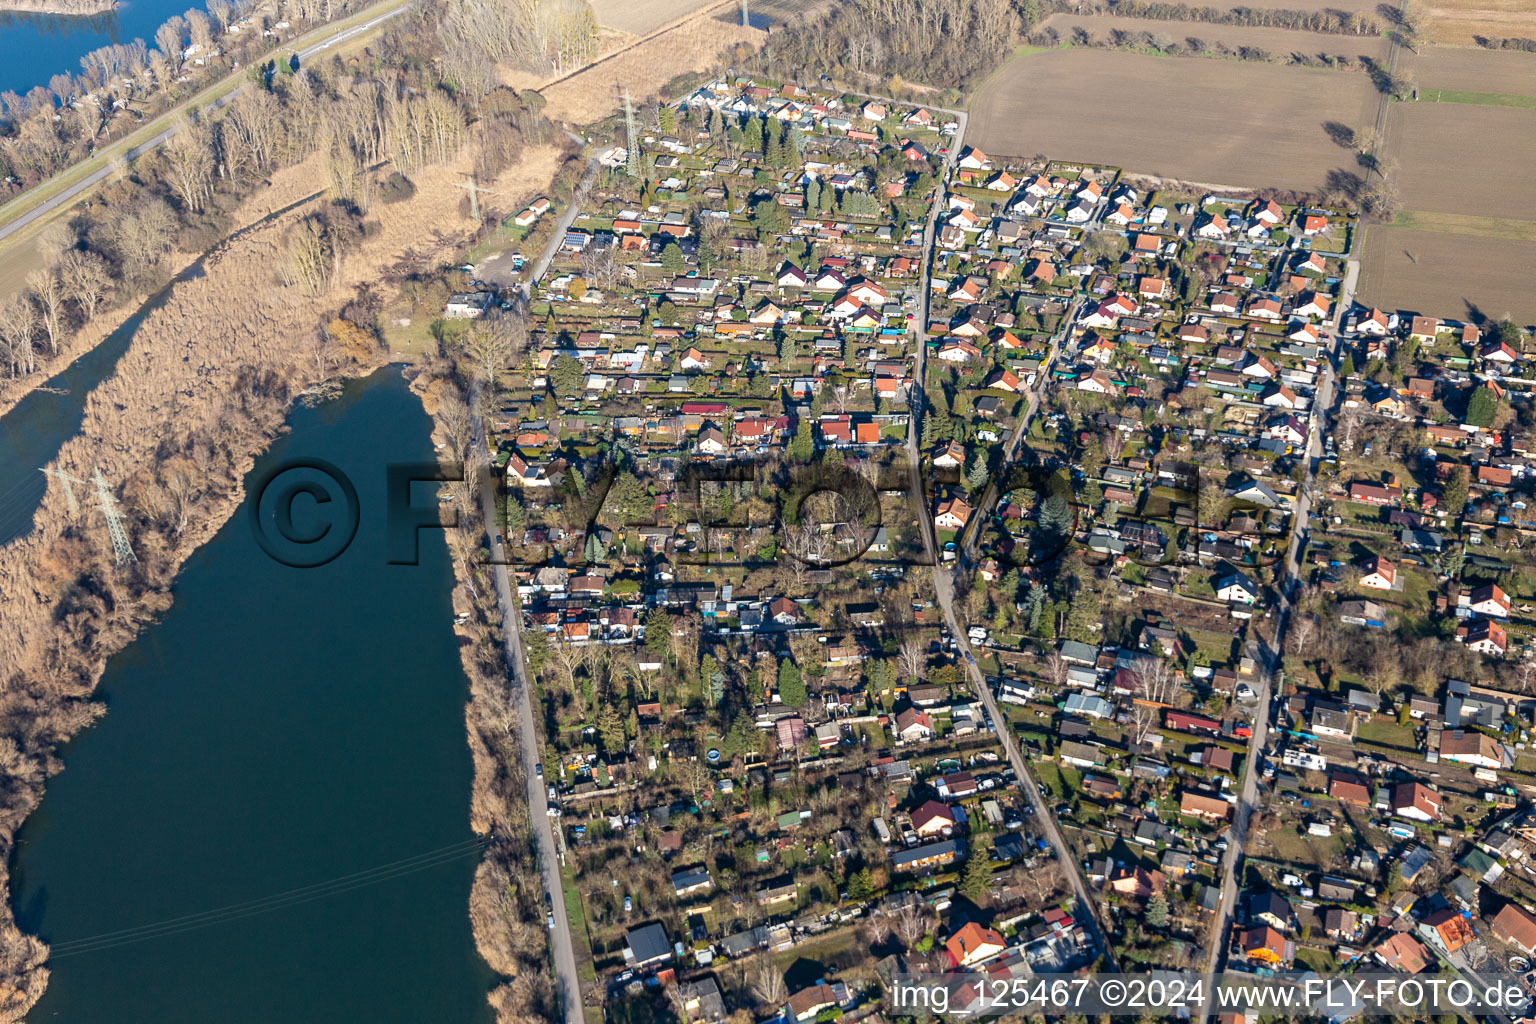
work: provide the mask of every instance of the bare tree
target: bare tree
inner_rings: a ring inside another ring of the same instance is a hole
[[[217,24],[220,34],[227,33],[232,19],[233,7],[229,0],[207,0],[207,10]]]
[[[1058,689],[1065,685],[1067,680],[1069,667],[1066,661],[1058,651],[1052,650],[1044,660],[1044,673],[1047,680]]]
[[[196,213],[202,212],[211,196],[215,166],[213,156],[211,134],[206,126],[182,119],[177,130],[163,147],[166,182],[186,209]]]
[[[1021,885],[1029,894],[1031,907],[1040,907],[1052,900],[1061,887],[1062,875],[1061,867],[1054,857],[1040,858],[1029,870],[1018,873],[1017,877]]]
[[[921,639],[917,635],[910,634],[903,638],[898,651],[897,662],[903,676],[911,680],[920,680],[925,673],[928,662],[927,650]]]
[[[1522,693],[1530,693],[1536,685],[1536,659],[1526,658],[1516,663],[1513,672],[1514,683],[1518,691]]]
[[[185,24],[184,19],[179,15],[174,15],[159,27],[155,32],[154,39],[164,59],[170,76],[178,74],[181,70],[184,52]]]
[[[499,395],[503,374],[516,360],[518,327],[522,324],[520,318],[509,317],[477,321],[471,328],[466,337],[466,350],[473,360],[477,375],[482,385],[485,401],[493,404]]]
[[[909,904],[902,909],[895,919],[894,930],[907,949],[911,950],[928,931],[928,923],[925,915],[916,904]]]
[[[104,260],[96,253],[71,250],[64,253],[60,262],[59,271],[64,289],[70,300],[74,302],[85,320],[93,319],[98,307],[111,284],[111,278]]]
[[[78,240],[77,232],[65,221],[59,220],[50,223],[39,233],[36,245],[39,254],[48,267],[56,266],[65,254],[76,247]]]
[[[1289,624],[1289,633],[1287,639],[1287,645],[1291,652],[1299,657],[1305,658],[1310,652],[1317,639],[1318,631],[1318,622],[1313,614],[1302,612],[1292,617]]]
[[[33,343],[38,321],[37,309],[26,295],[13,295],[0,302],[0,342],[4,342],[6,359],[9,363],[12,377],[30,373],[37,367]]]
[[[26,280],[39,309],[42,326],[48,340],[51,354],[57,354],[59,341],[65,330],[64,315],[65,291],[57,273],[51,269],[38,269],[29,273]]]
[[[770,958],[763,961],[754,970],[751,981],[751,989],[763,1007],[781,1008],[787,998],[787,988],[783,973],[778,969]]]

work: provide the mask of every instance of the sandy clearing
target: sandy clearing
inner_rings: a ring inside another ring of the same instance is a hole
[[[1536,194],[1536,110],[1457,104],[1407,103],[1391,105],[1388,123],[1389,154],[1399,162],[1397,181],[1405,209],[1496,217],[1510,216],[1514,205]]]
[[[1145,32],[1188,47],[1187,39],[1197,38],[1209,45],[1220,43],[1230,49],[1248,46],[1262,48],[1278,57],[1293,54],[1385,58],[1389,45],[1388,40],[1380,36],[1357,36],[1309,32],[1280,28],[1218,25],[1203,22],[1104,16],[1054,14],[1041,24],[1040,29],[1053,28],[1066,40],[1075,28],[1081,27],[1096,39],[1106,39],[1116,30],[1132,33]]]
[[[1465,318],[1474,310],[1498,320],[1508,313],[1521,323],[1536,323],[1536,292],[1529,287],[1531,265],[1536,265],[1536,242],[1493,239],[1391,227],[1370,226],[1362,252],[1362,271],[1358,294],[1360,301],[1388,309],[1407,309],[1428,315]]]
[[[602,119],[620,106],[623,88],[627,87],[636,104],[657,95],[662,86],[681,73],[705,70],[716,65],[722,50],[741,43],[759,45],[768,33],[761,30],[704,17],[694,18],[543,90],[547,103],[546,116],[582,125]]]
[[[989,152],[1023,157],[1042,152],[1056,158],[1109,163],[1148,175],[1259,188],[1318,189],[1330,170],[1351,166],[1350,155],[1330,140],[1323,123],[1335,120],[1353,128],[1373,123],[1378,97],[1363,73],[1197,58],[1163,58],[1125,52],[1088,49],[1058,49],[1014,58],[984,84],[972,104],[969,140]]]

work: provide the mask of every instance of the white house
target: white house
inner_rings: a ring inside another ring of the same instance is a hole
[[[1256,603],[1259,595],[1258,587],[1241,573],[1233,573],[1217,581],[1216,596],[1221,600],[1249,605]]]

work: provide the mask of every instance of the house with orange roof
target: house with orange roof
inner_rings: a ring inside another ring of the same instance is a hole
[[[971,921],[961,928],[946,942],[945,948],[955,969],[974,967],[1002,953],[1007,948],[1004,940],[998,932]]]

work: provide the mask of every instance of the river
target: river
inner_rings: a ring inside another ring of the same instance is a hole
[[[189,0],[126,0],[112,13],[80,17],[0,11],[0,53],[6,56],[0,63],[0,91],[13,90],[22,95],[35,86],[46,85],[52,76],[64,72],[79,73],[81,56],[104,45],[141,38],[153,49],[154,31],[172,15],[182,13],[191,6],[203,7]]]
[[[386,565],[382,501],[388,460],[431,460],[430,421],[394,367],[348,385],[340,399],[292,411],[289,432],[258,462],[252,474],[294,457],[319,457],[346,471],[357,487],[362,519],[355,539],[342,556],[318,569],[291,569],[270,560],[256,544],[243,507],[183,568],[172,609],[109,663],[99,689],[111,712],[64,750],[65,766],[22,831],[13,863],[13,899],[20,925],[55,945],[50,985],[29,1020],[70,1022],[143,1021],[178,1024],[488,1021],[491,974],[473,947],[466,907],[478,851],[467,823],[471,771],[463,714],[467,691],[451,626],[451,565],[441,532],[421,531],[419,567]]]

